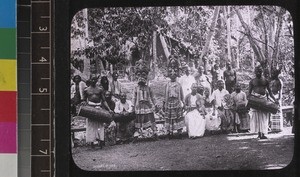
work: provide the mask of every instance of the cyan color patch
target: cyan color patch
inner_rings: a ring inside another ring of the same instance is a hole
[[[1,0],[0,3],[0,28],[16,28],[16,0]]]

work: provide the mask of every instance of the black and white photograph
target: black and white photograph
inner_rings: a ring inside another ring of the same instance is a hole
[[[71,21],[70,44],[70,95],[71,153],[75,164],[81,169],[87,171],[169,171],[214,170],[271,170],[284,168],[290,164],[294,155],[294,135],[295,73],[294,65],[295,57],[293,20],[291,14],[284,8],[277,6],[184,6],[142,7],[116,7],[86,8],[77,12]]]

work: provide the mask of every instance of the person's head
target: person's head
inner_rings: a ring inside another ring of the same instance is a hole
[[[105,97],[106,101],[111,100],[112,96],[112,93],[110,91],[106,91],[105,93]]]
[[[113,72],[112,76],[114,81],[116,81],[118,79],[119,75],[117,72]]]
[[[268,69],[266,67],[263,72],[264,73],[264,77],[268,79],[270,77],[270,73]]]
[[[197,84],[195,83],[193,83],[191,87],[191,94],[195,95],[197,92]]]
[[[93,74],[90,76],[90,82],[91,86],[96,86],[96,82],[97,84],[98,79],[97,75]]]
[[[230,62],[227,62],[226,65],[227,69],[230,70],[231,70],[232,67]]]
[[[235,89],[236,93],[240,93],[241,89],[241,86],[238,82],[235,86]]]
[[[203,74],[204,69],[203,66],[199,66],[198,68],[198,72],[199,74]]]
[[[202,85],[198,85],[198,87],[197,92],[202,95],[203,95],[204,91],[204,86]]]
[[[144,61],[140,59],[140,60],[136,62],[135,70],[135,74],[139,85],[145,85],[147,81],[147,78],[149,71],[148,67],[146,65],[145,61]]]
[[[217,62],[214,66],[214,69],[217,70],[219,69],[219,64]]]
[[[188,66],[184,66],[182,69],[185,74],[188,75],[190,74],[190,68]]]
[[[273,68],[271,76],[273,80],[274,79],[278,78],[279,75],[281,71],[280,69],[274,69]]]
[[[121,93],[120,95],[120,99],[121,103],[125,103],[127,98],[126,94],[125,93]]]
[[[210,89],[207,87],[205,87],[204,90],[204,95],[205,97],[209,97],[210,93]]]
[[[137,72],[137,77],[139,86],[140,85],[145,85],[147,83],[147,79],[148,73],[145,71],[139,71],[141,72]]]
[[[171,81],[175,81],[176,79],[179,75],[179,62],[175,59],[171,59],[168,65],[168,76],[170,77]]]
[[[221,91],[224,87],[224,81],[222,80],[218,80],[217,83],[218,89]]]
[[[261,66],[257,66],[256,68],[255,66],[255,74],[257,78],[261,78],[262,76],[262,74],[263,70]]]
[[[80,82],[81,82],[81,77],[79,75],[75,75],[73,78],[73,82],[77,84]]]

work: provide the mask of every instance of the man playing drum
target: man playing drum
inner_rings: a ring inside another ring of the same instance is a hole
[[[87,101],[82,104],[87,105],[97,108],[98,108],[103,105],[105,109],[107,109],[110,113],[114,113],[113,112],[109,107],[106,101],[105,100],[104,92],[102,88],[95,85],[97,84],[98,78],[96,75],[91,75],[90,79],[91,83],[91,85],[84,90],[84,100]],[[104,143],[104,123],[96,120],[91,119],[87,119],[86,124],[86,142],[91,144],[92,147],[94,147],[94,142],[98,140],[101,148]]]
[[[249,86],[248,98],[252,95],[253,95],[258,98],[263,99],[267,99],[266,94],[268,90],[268,92],[270,97],[274,100],[277,105],[279,103],[278,102],[271,91],[269,84],[269,81],[263,77],[262,78],[262,74],[263,70],[261,66],[257,66],[255,69],[255,73],[256,77],[250,81]],[[255,132],[258,132],[258,138],[262,139],[266,139],[268,138],[264,135],[268,133],[268,122],[269,112],[261,110],[253,109],[252,110],[252,118],[254,122],[255,126]]]

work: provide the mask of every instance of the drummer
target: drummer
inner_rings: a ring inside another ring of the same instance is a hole
[[[134,121],[130,121],[128,122],[118,122],[117,125],[117,142],[118,144],[126,142],[132,137],[134,132],[132,131],[130,131],[130,127],[133,127],[134,130]],[[114,110],[114,111],[116,114],[120,114],[124,116],[129,116],[133,111],[133,105],[131,101],[126,99],[128,98],[127,97],[125,93],[121,93],[120,96],[120,100],[116,102],[116,106]]]
[[[98,78],[96,75],[92,74],[90,78],[91,84],[91,85],[84,90],[84,99],[83,105],[88,105],[96,108],[100,108],[101,105],[111,113],[113,113],[113,112],[109,107],[105,99],[104,93],[103,89],[95,85],[97,84]],[[101,148],[104,144],[104,124],[105,123],[90,119],[86,119],[86,142],[91,144],[91,147],[94,148],[94,143],[98,141],[98,143]]]
[[[262,78],[262,74],[263,70],[261,66],[257,66],[255,69],[255,73],[256,77],[250,81],[249,86],[248,98],[252,95],[263,99],[267,99],[266,93],[268,92],[270,97],[274,100],[276,104],[278,104],[278,100],[276,100],[271,90],[269,85],[269,81],[263,77]],[[252,118],[254,122],[255,126],[255,132],[258,132],[258,138],[261,139],[267,139],[267,137],[265,136],[268,132],[268,122],[269,112],[259,110],[255,109],[252,109]]]

